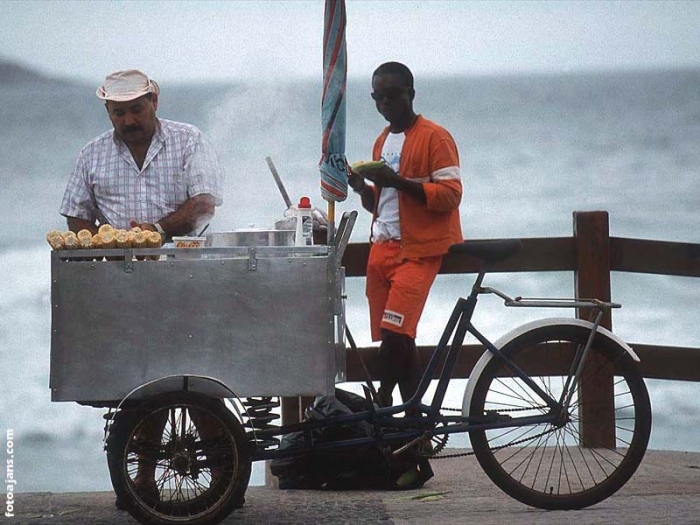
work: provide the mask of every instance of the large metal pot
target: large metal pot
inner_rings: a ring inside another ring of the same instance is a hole
[[[251,228],[247,229],[242,229],[226,232],[214,232],[206,235],[207,239],[206,245],[213,247],[255,246],[293,246],[294,242],[295,230],[258,229]]]

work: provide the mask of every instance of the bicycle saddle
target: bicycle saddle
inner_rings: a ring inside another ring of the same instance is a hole
[[[508,258],[520,249],[521,243],[519,239],[496,239],[494,240],[470,240],[450,246],[449,252],[455,254],[464,254],[476,257],[487,263],[494,263]]]

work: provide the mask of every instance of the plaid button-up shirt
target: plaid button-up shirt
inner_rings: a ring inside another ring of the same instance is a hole
[[[111,131],[106,132],[88,143],[81,151],[66,188],[60,210],[61,215],[94,221],[103,219],[116,228],[129,229],[132,218],[138,222],[155,223],[175,211],[188,199],[201,194],[212,194],[219,206],[222,202],[222,184],[223,174],[215,151],[199,129],[191,125],[158,118],[158,124],[141,170],[137,166],[127,146]]]

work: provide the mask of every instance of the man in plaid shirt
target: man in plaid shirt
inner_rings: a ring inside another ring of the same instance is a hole
[[[108,223],[119,230],[137,226],[145,230],[158,231],[164,238],[196,232],[212,218],[216,206],[221,204],[222,171],[213,148],[198,129],[192,125],[156,118],[159,90],[158,84],[136,69],[111,73],[95,94],[103,100],[114,129],[95,138],[82,149],[65,191],[60,211],[67,219],[69,229],[75,232],[85,229],[97,234],[99,224]],[[133,482],[140,496],[151,502],[157,502],[161,495],[155,476],[156,465],[139,457],[138,466]],[[160,443],[168,414],[164,412],[153,416],[149,425],[140,431],[140,439]],[[214,420],[205,413],[192,408],[190,413],[202,437],[214,439],[220,432]],[[212,486],[221,475],[220,468],[209,466],[209,475]],[[116,502],[118,508],[125,508],[119,495]]]
[[[114,129],[97,137],[83,148],[68,182],[60,210],[67,219],[69,229],[76,232],[85,228],[95,233],[99,224],[108,223],[120,230],[138,226],[146,230],[159,231],[164,238],[195,233],[212,218],[216,207],[222,203],[222,171],[213,148],[199,129],[191,125],[157,118],[156,113],[160,89],[157,83],[138,70],[116,71],[105,78],[104,85],[97,89],[97,97],[103,100]]]

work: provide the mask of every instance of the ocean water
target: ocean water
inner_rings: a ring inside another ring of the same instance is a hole
[[[444,125],[453,134],[460,151],[465,193],[460,212],[466,238],[571,236],[573,211],[608,210],[612,236],[700,243],[698,212],[700,205],[700,70],[547,75],[416,79],[416,111]],[[50,321],[49,249],[43,240],[46,230],[65,227],[57,209],[78,151],[88,140],[108,128],[109,123],[92,87],[68,82],[12,83],[0,78],[0,201],[6,219],[0,229],[0,270],[5,278],[0,306],[0,433],[14,431],[16,491],[108,490],[110,486],[102,445],[103,410],[66,403],[49,402]],[[271,155],[293,200],[307,194],[321,208],[317,166],[320,153],[320,82],[291,82],[287,84],[161,86],[160,116],[197,124],[215,144],[227,175],[224,204],[217,212],[211,231],[270,225],[284,213],[284,206],[264,159]],[[614,331],[628,342],[700,347],[697,323],[700,279],[617,273],[613,275],[613,298],[625,306],[614,314]],[[697,423],[700,412],[700,384],[648,380],[655,414],[651,448],[700,451]],[[372,142],[385,123],[372,106],[368,81],[350,81],[348,88],[347,156],[350,162],[369,158]],[[419,328],[418,344],[435,344],[453,301],[469,291],[469,276],[438,276]],[[548,274],[501,274],[490,276],[487,283],[514,296],[572,296],[574,276],[565,271]],[[487,336],[494,338],[524,321],[561,313],[505,309],[499,301],[488,298],[481,303],[475,322]],[[348,323],[359,345],[370,345],[362,279],[348,279]],[[369,216],[362,211],[351,240],[365,242],[369,229]],[[445,406],[460,406],[464,381],[453,382]],[[337,211],[361,209],[353,194]],[[253,483],[262,482],[257,468]]]

